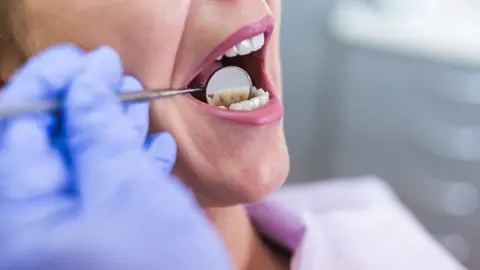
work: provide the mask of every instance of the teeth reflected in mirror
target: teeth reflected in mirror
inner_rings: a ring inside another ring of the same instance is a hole
[[[217,107],[223,106],[228,108],[231,104],[240,102],[246,100],[248,100],[250,95],[250,89],[248,88],[235,88],[233,89],[226,89],[215,93],[210,95],[208,100],[210,105],[219,106]]]

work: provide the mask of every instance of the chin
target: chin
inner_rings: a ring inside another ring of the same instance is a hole
[[[191,148],[184,151],[179,145],[179,154],[177,162],[174,168],[174,173],[188,186],[192,189],[202,207],[223,207],[255,203],[263,200],[282,185],[285,181],[289,171],[289,158],[281,123],[269,127],[261,138],[249,145],[251,149],[240,154],[236,155],[228,151],[223,155],[211,156],[212,152],[204,153],[199,153]],[[198,157],[202,157],[203,162],[199,162]],[[254,147],[262,144],[263,147]]]

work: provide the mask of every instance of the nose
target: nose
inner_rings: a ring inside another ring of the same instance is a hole
[[[204,34],[227,35],[247,24],[252,22],[259,21],[265,17],[272,14],[271,10],[266,0],[198,0],[192,2],[189,14],[189,18],[187,23],[187,27],[200,31]]]
[[[223,18],[228,21],[251,21],[259,20],[267,15],[271,13],[269,6],[265,0],[216,0],[212,1],[197,1],[200,2],[204,2],[203,6],[205,7],[205,2],[209,3],[214,7],[215,11],[221,14],[218,18]]]

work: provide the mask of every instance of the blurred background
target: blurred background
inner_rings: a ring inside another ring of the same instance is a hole
[[[297,0],[283,1],[282,52],[286,116],[285,124],[292,165],[288,183],[302,182],[349,176],[377,175],[389,183],[435,237],[470,269],[480,269],[480,80],[480,0]]]

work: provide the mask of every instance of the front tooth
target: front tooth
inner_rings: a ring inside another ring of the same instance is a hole
[[[260,89],[257,89],[254,91],[254,95],[255,97],[259,97],[265,95],[266,95],[265,89],[264,91],[262,88],[258,88]]]
[[[241,103],[234,103],[230,105],[229,108],[231,110],[243,110],[243,107]]]
[[[241,104],[243,108],[243,110],[250,111],[253,109],[253,105],[252,102],[251,102],[249,100],[241,102]]]
[[[225,53],[225,56],[230,57],[230,58],[233,57],[237,56],[238,52],[235,46],[234,46]]]
[[[268,102],[269,98],[269,94],[267,92],[267,94],[259,96],[259,98],[261,102],[262,105],[264,105]]]
[[[258,108],[262,105],[261,102],[260,98],[259,97],[255,97],[250,100],[250,101],[252,104],[253,109],[257,109]]]
[[[224,56],[231,58],[240,55],[240,56],[247,55],[251,53],[259,50],[264,46],[265,42],[265,38],[264,34],[260,34],[250,39],[245,40],[241,42],[227,51],[225,54],[216,59],[220,61],[223,57]]]
[[[244,55],[250,54],[252,52],[251,43],[249,40],[245,40],[235,46],[239,55],[243,56]]]
[[[257,51],[261,49],[264,46],[265,40],[264,34],[261,34],[254,37],[250,40],[251,46],[252,44],[251,50],[253,51]]]

